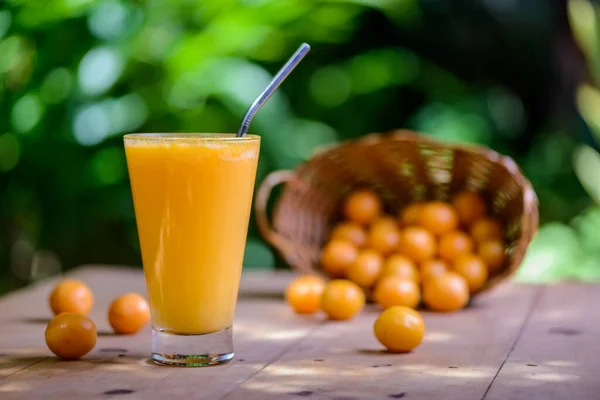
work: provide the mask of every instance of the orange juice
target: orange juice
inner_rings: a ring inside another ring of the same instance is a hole
[[[237,299],[261,138],[252,134],[238,139],[234,135],[156,134],[152,135],[125,135],[126,156],[134,201],[135,211],[152,319],[153,328],[158,331],[179,334],[203,334],[217,332],[231,327]]]

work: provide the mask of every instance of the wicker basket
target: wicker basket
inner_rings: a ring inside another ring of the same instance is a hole
[[[350,141],[322,151],[292,171],[276,171],[267,176],[258,190],[255,205],[258,226],[265,239],[272,244],[292,267],[304,272],[318,270],[320,251],[333,224],[341,219],[340,206],[345,196],[354,189],[369,188],[380,194],[388,212],[395,214],[399,208],[416,199],[434,199],[447,200],[452,194],[465,189],[480,192],[487,201],[491,214],[499,218],[505,225],[507,260],[504,269],[491,277],[483,291],[490,288],[515,271],[521,262],[538,224],[538,204],[533,188],[512,159],[482,147],[441,143],[423,135],[408,131],[396,131],[386,134],[374,133],[358,140]],[[274,206],[271,226],[267,214],[267,204],[272,189],[279,184],[285,184]]]

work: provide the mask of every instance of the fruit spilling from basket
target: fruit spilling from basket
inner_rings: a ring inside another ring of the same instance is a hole
[[[293,170],[274,171],[265,178],[258,190],[255,203],[256,219],[261,233],[293,269],[307,275],[321,275],[319,284],[315,278],[298,278],[291,283],[285,296],[295,312],[316,312],[321,310],[331,319],[350,318],[363,308],[355,306],[368,298],[384,310],[375,325],[375,336],[389,349],[405,350],[417,343],[418,331],[405,331],[410,326],[423,326],[414,308],[422,305],[433,311],[448,312],[460,310],[476,297],[494,287],[516,271],[538,226],[538,202],[533,188],[513,159],[482,146],[437,141],[424,133],[401,130],[385,133],[372,133],[355,140],[347,141],[318,152]],[[269,217],[267,210],[271,193],[277,185],[283,185]]]
[[[321,253],[320,267],[332,280],[328,282],[314,275],[301,276],[290,283],[286,292],[287,303],[298,313],[314,313],[322,310],[331,320],[348,320],[362,310],[367,296],[383,310],[403,314],[403,318],[420,318],[419,313],[406,314],[423,303],[430,310],[438,312],[453,312],[464,308],[472,295],[480,291],[490,277],[502,270],[506,264],[504,234],[502,222],[489,215],[485,201],[479,193],[467,191],[458,192],[449,202],[438,201],[415,201],[400,209],[397,215],[385,214],[381,198],[372,190],[355,190],[342,203],[343,220],[333,225]],[[375,334],[388,348],[408,348],[402,337],[392,335],[399,343],[388,345],[381,340],[381,319],[393,318],[382,314],[376,323]],[[409,338],[414,337],[414,332],[410,332]]]

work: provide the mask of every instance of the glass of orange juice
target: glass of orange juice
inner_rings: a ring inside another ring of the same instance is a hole
[[[126,156],[133,197],[143,265],[152,317],[152,359],[159,364],[183,366],[205,366],[225,363],[233,358],[232,326],[238,293],[260,146],[260,137],[255,135],[238,137],[234,134],[130,134],[124,136]]]

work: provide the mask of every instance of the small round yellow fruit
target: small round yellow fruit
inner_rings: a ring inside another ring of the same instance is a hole
[[[383,311],[374,323],[374,333],[379,342],[391,352],[396,353],[405,353],[411,351],[420,345],[424,336],[425,328],[424,322],[420,314],[413,309],[401,306],[394,306]]]
[[[73,313],[61,313],[53,318],[48,324],[45,333],[45,340],[48,347],[51,351],[61,359],[70,360],[74,360],[83,356],[92,350],[96,344],[97,336],[96,326],[92,320],[82,315]]]
[[[86,284],[78,280],[66,279],[59,282],[54,288],[49,297],[49,304],[52,311],[55,315],[65,312],[68,313],[74,313],[86,316],[92,309],[94,300],[92,292]]]
[[[319,276],[315,275],[304,275],[296,278],[287,286],[285,293],[285,298],[287,302],[296,313],[301,314],[311,314],[319,311],[321,298],[323,292],[325,287],[325,280]]]
[[[404,306],[412,308],[416,308],[420,301],[420,290],[418,285],[415,281],[399,276],[390,275],[383,278],[377,283],[373,294],[373,298],[381,308],[386,309],[395,306]]]
[[[383,260],[382,256],[377,251],[369,249],[366,249],[359,251],[358,255],[347,271],[347,278],[363,288],[371,288],[379,277],[382,268]]]
[[[108,316],[109,322],[111,326],[117,333],[128,334],[136,333],[146,325],[150,319],[150,308],[144,297],[136,293],[126,293],[113,301],[109,307]]]
[[[449,265],[444,261],[440,259],[432,259],[424,262],[420,265],[420,272],[421,282],[423,282],[430,278],[442,275],[449,271]]]
[[[385,256],[394,252],[397,248],[400,242],[401,235],[396,222],[393,217],[384,217],[375,221],[371,227],[367,235],[367,247],[376,250]]]
[[[337,224],[333,229],[331,233],[329,238],[330,240],[337,239],[348,241],[352,243],[358,248],[362,248],[366,243],[366,233],[362,226],[357,223],[348,221]]]
[[[331,281],[327,284],[321,300],[321,308],[331,320],[347,320],[353,317],[363,309],[366,300],[363,290],[356,284],[348,280],[338,279]]]
[[[464,308],[467,304],[470,298],[468,283],[462,276],[455,272],[450,271],[441,275],[432,277],[423,282],[423,299],[428,308],[433,311],[444,312],[453,312]]]
[[[377,194],[370,190],[359,190],[350,194],[348,198],[344,201],[343,208],[343,212],[346,219],[363,225],[369,225],[379,217],[382,211],[383,206],[381,200]]]
[[[479,256],[471,254],[466,254],[459,257],[454,261],[453,266],[454,271],[463,277],[467,283],[471,294],[475,293],[482,289],[486,283],[488,278],[488,270],[486,264]]]
[[[386,259],[383,264],[380,278],[382,279],[388,276],[397,276],[411,280],[417,282],[419,281],[419,273],[417,268],[414,262],[410,259],[400,254],[393,254]]]
[[[333,239],[326,244],[321,253],[321,264],[324,270],[332,277],[344,277],[346,274],[348,269],[358,255],[358,249],[350,242],[345,240]]]

